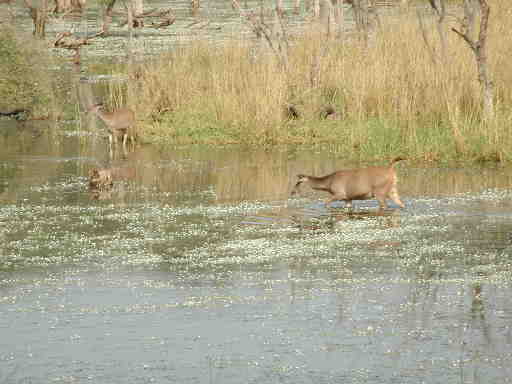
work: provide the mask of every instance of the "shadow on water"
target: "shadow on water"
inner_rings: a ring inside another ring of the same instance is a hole
[[[362,211],[350,210],[343,208],[327,208],[322,204],[315,204],[305,208],[297,209],[287,209],[289,208],[274,209],[268,212],[262,211],[257,215],[249,215],[240,222],[241,225],[290,225],[303,230],[313,230],[334,229],[339,222],[360,220],[368,222],[378,220],[385,225],[391,227],[399,225],[399,212],[394,209],[388,209],[384,211],[376,210],[366,210]]]
[[[306,191],[293,199],[289,197],[297,173],[323,174],[349,166],[328,151],[251,151],[241,148],[182,147],[160,149],[142,144],[127,152],[117,149],[110,155],[100,129],[71,123],[24,127],[12,122],[0,122],[0,322],[3,333],[0,354],[1,382],[93,381],[98,383],[154,381],[159,382],[263,383],[350,382],[382,383],[457,382],[506,382],[510,378],[512,239],[511,168],[415,168],[405,162],[398,166],[399,190],[407,207],[378,213],[375,200],[356,202],[352,212],[339,205],[324,206],[322,193]],[[110,170],[113,185],[95,192],[89,189],[89,173],[94,168]]]

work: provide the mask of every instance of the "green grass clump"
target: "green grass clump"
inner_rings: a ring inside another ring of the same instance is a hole
[[[33,116],[49,116],[55,112],[54,81],[48,71],[51,64],[51,58],[47,48],[40,42],[9,26],[2,24],[0,28],[0,110],[8,111],[14,108],[28,109]]]

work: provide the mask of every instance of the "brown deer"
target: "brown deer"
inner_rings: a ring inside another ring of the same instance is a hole
[[[326,191],[331,194],[331,198],[327,200],[326,205],[337,200],[346,202],[346,207],[352,208],[352,200],[365,200],[375,198],[377,199],[381,210],[386,209],[387,207],[386,199],[389,198],[400,207],[404,209],[404,205],[399,196],[396,187],[398,179],[393,165],[398,161],[406,159],[399,157],[395,157],[388,166],[377,166],[364,168],[344,170],[340,170],[325,176],[321,177],[310,176],[302,174],[298,175],[298,181],[292,191],[292,195],[296,194],[299,190],[300,185],[304,183],[308,184],[312,189]]]
[[[136,174],[136,171],[134,167],[110,167],[108,168],[94,168],[89,170],[89,186],[91,190],[102,189],[109,189],[113,186],[113,182],[117,180],[126,180],[135,178]]]
[[[135,121],[135,116],[133,111],[128,108],[120,108],[111,112],[104,111],[102,104],[93,104],[88,110],[88,112],[96,114],[106,125],[109,131],[109,146],[112,150],[112,144],[116,142],[118,137],[122,137],[123,147],[126,150],[126,143],[130,134],[130,138],[133,145],[134,141],[133,132],[128,131],[134,129]]]

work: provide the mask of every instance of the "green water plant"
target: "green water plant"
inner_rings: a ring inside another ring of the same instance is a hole
[[[56,104],[55,96],[57,80],[53,79],[48,70],[51,64],[51,57],[43,43],[34,39],[29,35],[4,24],[0,24],[0,111],[12,110],[16,108],[25,109],[33,116],[48,116],[56,113]]]

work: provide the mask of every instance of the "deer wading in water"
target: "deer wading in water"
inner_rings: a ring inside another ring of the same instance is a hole
[[[130,108],[120,108],[109,112],[105,111],[102,104],[93,104],[88,110],[89,113],[94,113],[102,120],[109,130],[109,146],[111,150],[114,143],[114,146],[118,138],[121,137],[123,144],[123,148],[126,149],[126,143],[129,136],[133,145],[134,141],[133,131],[135,124],[135,114]]]
[[[302,184],[306,184],[313,189],[325,191],[331,194],[331,198],[327,200],[326,205],[337,200],[346,202],[346,207],[351,208],[353,200],[365,200],[375,198],[379,202],[380,210],[387,209],[386,199],[390,199],[400,207],[404,209],[404,204],[400,199],[397,189],[397,176],[394,167],[395,163],[405,159],[401,157],[395,157],[388,166],[378,166],[363,168],[343,170],[337,171],[325,176],[320,177],[298,174],[298,180],[292,191],[292,195],[296,194]]]

